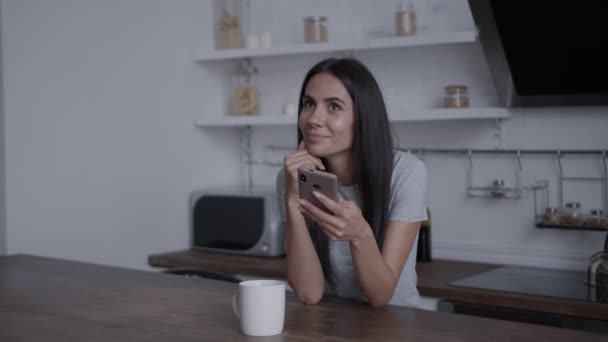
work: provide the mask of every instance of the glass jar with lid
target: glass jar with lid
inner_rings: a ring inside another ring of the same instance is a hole
[[[454,85],[449,85],[444,88],[445,92],[444,97],[444,108],[464,108],[469,107],[469,102],[468,87],[465,85],[456,84]]]
[[[568,225],[577,226],[582,225],[584,221],[581,214],[581,206],[579,202],[569,202],[564,204],[563,213],[562,217],[564,224]]]
[[[587,217],[586,221],[586,225],[596,228],[607,228],[608,226],[608,219],[604,214],[604,210],[595,209],[590,211],[590,213]]]
[[[411,2],[406,5],[402,3],[398,5],[395,18],[395,30],[397,36],[408,36],[415,35],[416,31],[416,16],[413,4]]]
[[[243,27],[244,21],[248,19],[244,17],[243,2],[242,0],[221,0],[219,3],[220,12],[216,20],[217,29],[216,30],[217,34],[216,45],[218,49],[231,49],[243,47],[244,36]]]
[[[304,18],[304,37],[306,43],[311,43],[328,42],[328,37],[329,33],[327,23],[327,17],[323,16],[310,16]]]
[[[237,70],[233,75],[232,111],[234,115],[252,115],[257,113],[258,109],[258,95],[256,89],[255,79],[258,71],[249,59],[245,59],[239,63]]]
[[[497,179],[493,180],[492,184],[489,188],[491,196],[499,198],[506,197],[507,193],[507,191],[505,187],[505,183],[503,179]]]
[[[547,207],[545,211],[545,213],[543,217],[543,223],[547,225],[557,225],[561,224],[561,216],[557,208],[553,207]]]

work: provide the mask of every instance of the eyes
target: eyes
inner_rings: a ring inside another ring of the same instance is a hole
[[[303,108],[306,109],[313,109],[314,107],[314,102],[310,100],[306,99],[304,100],[303,101]]]
[[[341,105],[337,102],[332,101],[328,103],[327,108],[329,112],[334,112],[341,111],[342,109]],[[315,106],[316,106],[315,102],[310,99],[304,99],[303,102],[303,110],[314,110]]]

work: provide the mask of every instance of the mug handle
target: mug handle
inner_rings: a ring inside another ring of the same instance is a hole
[[[239,291],[237,290],[234,294],[232,300],[232,304],[233,310],[238,319],[240,316],[238,310],[238,301],[239,301],[238,297]]]

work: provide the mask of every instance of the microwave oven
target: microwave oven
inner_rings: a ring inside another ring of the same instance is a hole
[[[203,190],[192,192],[190,198],[190,213],[192,240],[193,247],[211,251],[247,255],[265,256],[272,257],[284,255],[284,226],[280,216],[276,198],[272,189],[244,190],[236,187],[235,189]]]

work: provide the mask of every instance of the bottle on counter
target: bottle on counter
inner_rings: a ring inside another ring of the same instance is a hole
[[[427,215],[428,219],[422,222],[419,233],[417,249],[417,256],[416,260],[420,262],[428,262],[432,260],[431,247],[431,214],[429,209],[427,207]]]

